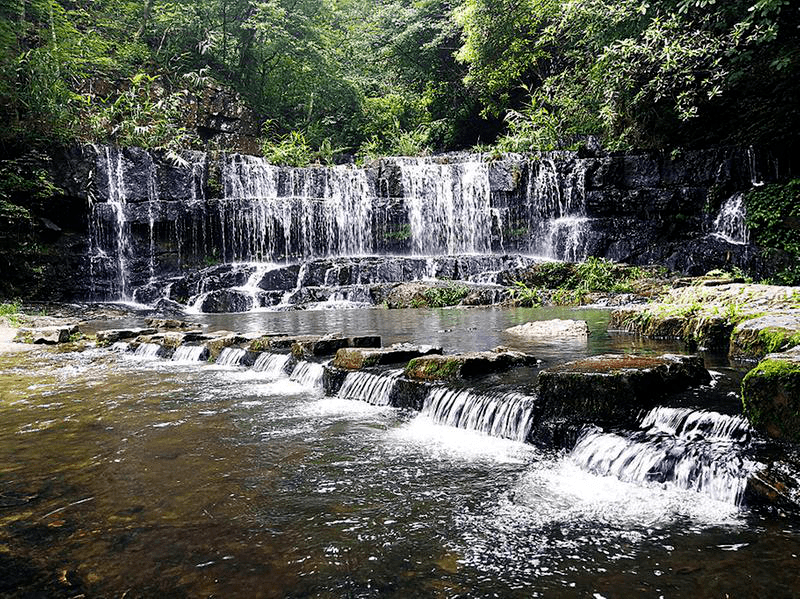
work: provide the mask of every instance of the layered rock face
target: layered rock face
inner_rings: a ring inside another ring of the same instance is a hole
[[[258,158],[240,155],[214,156],[196,152],[171,153],[89,146],[62,151],[47,165],[65,196],[54,201],[85,206],[83,240],[63,252],[62,280],[53,282],[63,298],[145,299],[148,286],[213,264],[246,262],[298,264],[314,259],[371,256],[443,256],[532,255],[576,261],[592,255],[633,263],[660,263],[692,274],[734,264],[757,272],[763,265],[758,251],[747,243],[746,229],[742,229],[741,192],[765,181],[788,176],[788,158],[736,148],[689,152],[677,159],[649,153],[585,156],[572,152],[555,152],[529,157],[512,155],[489,162],[474,154],[453,154],[421,159],[388,158],[358,169],[350,166],[298,168],[275,167]],[[280,280],[268,287],[280,290]],[[407,280],[401,271],[394,280]],[[473,277],[477,268],[466,267]]]

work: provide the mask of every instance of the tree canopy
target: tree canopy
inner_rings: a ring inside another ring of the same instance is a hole
[[[719,143],[768,143],[792,141],[799,131],[797,100],[800,96],[800,7],[789,0],[522,0],[4,0],[0,8],[0,108],[5,124],[0,140],[7,153],[32,145],[79,140],[159,147],[203,146],[186,119],[186,107],[206,89],[220,87],[236,95],[257,120],[268,156],[301,161],[303,154],[327,160],[339,151],[366,155],[431,151],[494,144],[501,150],[523,151],[575,145],[591,134],[609,148],[698,146]]]

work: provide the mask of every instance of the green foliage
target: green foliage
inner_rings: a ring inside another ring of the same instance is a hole
[[[21,304],[16,300],[15,302],[5,303],[0,303],[0,321],[5,320],[11,327],[19,327],[21,324]]]
[[[542,304],[540,290],[536,288],[531,288],[520,281],[515,281],[512,288],[509,291],[512,298],[516,304],[525,307],[536,307]]]
[[[384,239],[389,240],[401,241],[405,241],[411,238],[411,226],[408,224],[404,224],[399,228],[392,231],[387,231],[384,235]]]
[[[800,179],[795,179],[783,185],[775,184],[755,188],[748,192],[745,198],[747,215],[747,222],[752,240],[755,244],[769,252],[777,252],[786,256],[789,264],[772,278],[772,282],[782,284],[795,285],[800,284],[800,228]]]
[[[443,286],[431,287],[422,292],[428,307],[437,308],[458,305],[468,294],[470,289],[466,286],[453,283]]]

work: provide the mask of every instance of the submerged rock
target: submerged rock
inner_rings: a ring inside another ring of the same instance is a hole
[[[442,348],[424,345],[395,344],[387,348],[372,349],[352,348],[344,348],[337,351],[333,363],[335,367],[351,370],[356,370],[372,366],[405,362],[417,357],[442,353]]]
[[[478,352],[450,355],[435,355],[416,358],[411,360],[405,368],[405,373],[409,378],[427,381],[461,379],[505,371],[520,366],[534,365],[538,362],[535,357],[525,353],[511,351],[504,348],[497,348],[492,351]]]
[[[772,438],[800,441],[800,350],[796,349],[782,354],[771,354],[746,375],[742,382],[742,401],[745,414],[754,428],[761,430]]]
[[[667,354],[660,356],[603,355],[567,363],[543,370],[538,377],[542,417],[601,423],[633,423],[641,409],[649,409],[656,405],[658,399],[666,394],[678,392],[691,386],[708,383],[711,379],[701,357]]]
[[[745,321],[736,326],[731,335],[729,353],[730,359],[747,360],[759,360],[769,353],[781,351],[800,345],[800,314],[770,314]]]
[[[535,321],[529,322],[506,329],[506,332],[516,335],[531,338],[562,338],[566,337],[575,338],[586,338],[590,335],[588,324],[584,321],[554,319],[545,321]]]

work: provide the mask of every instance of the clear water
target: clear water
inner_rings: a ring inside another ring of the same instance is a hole
[[[541,451],[520,443],[435,424],[424,416],[339,398],[325,398],[313,387],[255,370],[141,359],[108,350],[92,350],[79,354],[44,351],[0,356],[0,595],[22,596],[187,597],[650,597],[793,596],[800,587],[798,523],[776,516],[755,514],[667,485],[634,484],[587,473],[566,455]],[[238,317],[236,329],[263,327],[278,332],[296,327],[307,332],[381,333],[388,341],[413,340],[484,349],[505,340],[500,329],[541,313],[513,310],[371,311],[270,314],[270,322]],[[631,349],[631,338],[615,339],[602,335],[601,313],[587,312],[594,334],[583,348],[538,346],[538,352],[551,362],[565,355]],[[723,388],[728,375],[723,371],[716,387]]]

